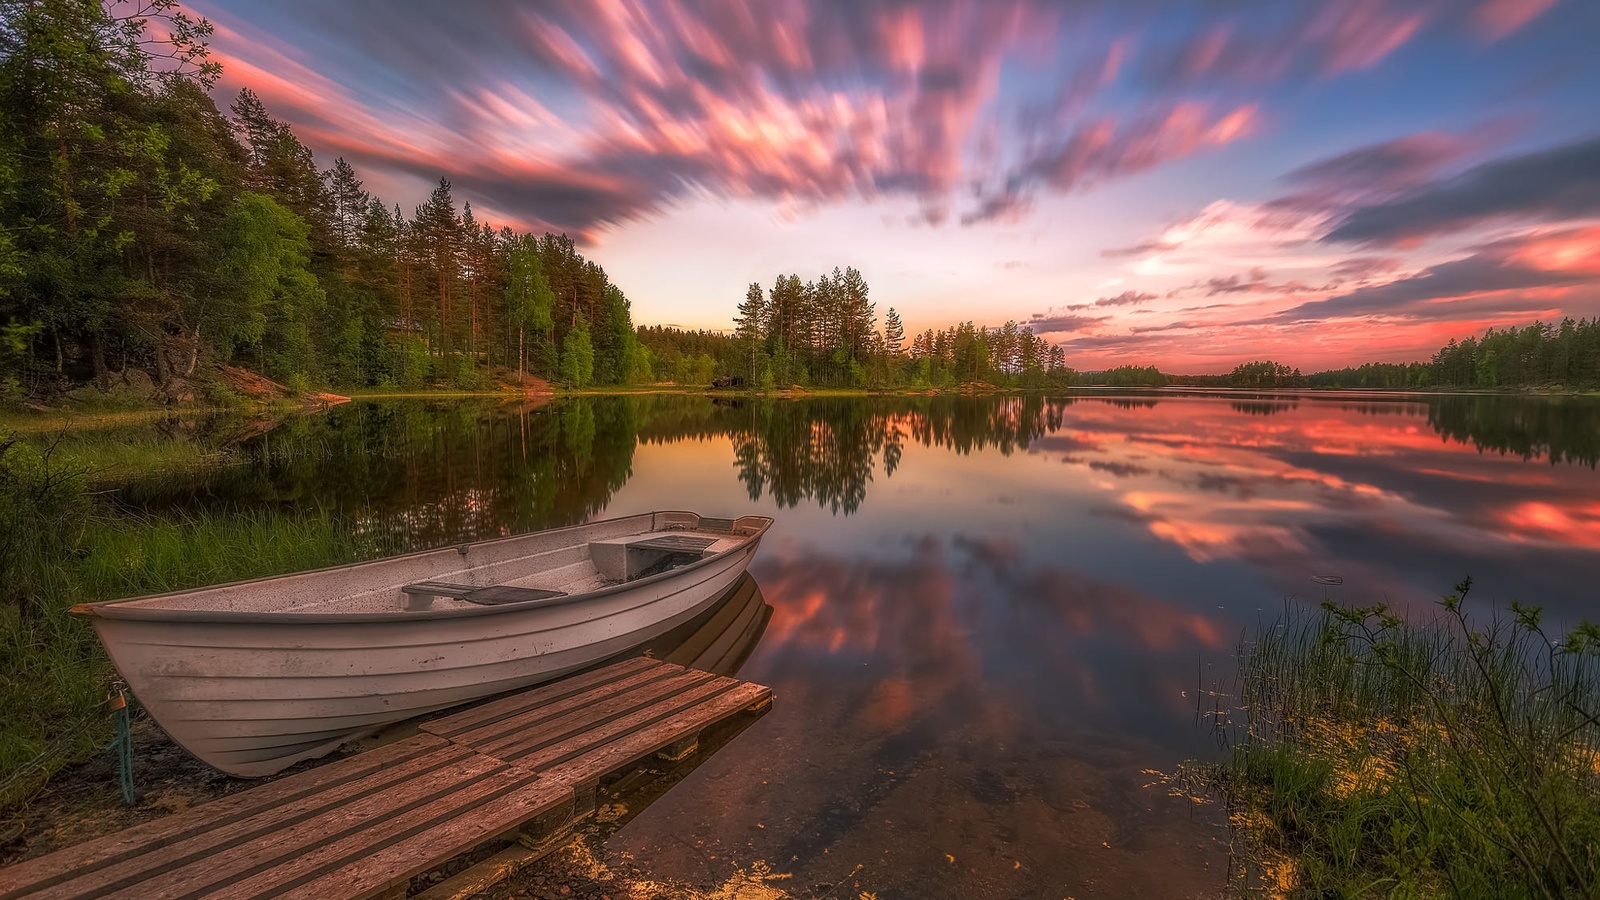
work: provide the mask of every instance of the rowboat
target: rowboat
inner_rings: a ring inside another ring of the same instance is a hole
[[[638,646],[694,619],[740,580],[772,520],[766,517],[713,518],[679,510],[645,514],[278,577],[147,597],[82,604],[72,611],[90,617],[115,667],[148,713],[178,744],[221,772],[250,777],[270,775],[300,760],[322,756],[352,738],[392,722],[562,676]]]

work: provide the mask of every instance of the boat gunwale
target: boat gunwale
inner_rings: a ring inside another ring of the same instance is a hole
[[[79,603],[68,610],[82,616],[134,621],[188,623],[287,624],[325,623],[330,624],[399,624],[421,621],[495,615],[559,606],[606,597],[687,574],[757,545],[775,521],[771,516],[747,515],[732,519],[763,519],[758,529],[739,544],[688,564],[638,579],[585,592],[518,602],[466,608],[333,613],[233,611],[132,606],[128,604],[249,584],[259,584],[308,575],[377,565],[452,549],[445,546],[370,560],[137,597]],[[479,546],[523,539],[534,534],[550,534],[649,516],[653,522],[662,514],[683,513],[714,519],[691,510],[657,510],[645,513],[581,523],[573,525],[459,545]]]

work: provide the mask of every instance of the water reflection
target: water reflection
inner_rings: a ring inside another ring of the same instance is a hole
[[[1009,487],[1013,502],[1040,490],[1066,503],[1049,517],[1114,533],[1126,548],[1153,542],[1177,548],[1195,565],[1238,563],[1256,568],[1275,595],[1305,592],[1304,572],[1340,570],[1350,587],[1424,599],[1464,575],[1500,576],[1500,591],[1574,601],[1600,538],[1600,403],[1593,399],[1474,396],[1332,398],[1256,395],[1148,394],[1132,396],[823,398],[786,401],[716,401],[690,396],[583,398],[541,406],[405,401],[353,404],[323,416],[295,418],[238,446],[245,461],[215,471],[124,486],[121,501],[140,510],[172,507],[328,509],[390,536],[396,548],[423,547],[581,522],[608,509],[632,476],[640,448],[679,447],[677,476],[721,489],[718,471],[736,478],[746,504],[859,516],[898,480],[922,484],[931,470],[972,456],[959,475]],[[922,504],[935,521],[969,515],[969,499]],[[1056,473],[1018,464],[1021,457],[1046,457],[1065,467]],[[668,503],[671,486],[652,486],[653,495]],[[1009,475],[1027,470],[1031,483],[1014,485]]]

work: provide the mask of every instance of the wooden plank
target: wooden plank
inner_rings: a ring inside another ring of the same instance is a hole
[[[404,812],[364,822],[358,830],[224,884],[213,895],[219,900],[266,900],[288,896],[365,898],[377,895],[485,840],[514,827],[518,820],[535,815],[539,809],[564,802],[571,794],[558,783],[540,780],[526,781],[527,774],[509,767]]]
[[[413,896],[412,900],[467,900],[511,876],[523,868],[549,854],[520,844],[511,846],[497,854]]]
[[[673,535],[669,534],[643,540],[628,542],[628,549],[639,549],[677,553],[700,554],[717,542],[717,538],[694,537],[687,535]]]
[[[503,747],[504,758],[530,768],[540,769],[558,764],[692,706],[737,686],[739,682],[706,673],[695,686],[659,698],[654,702],[552,741],[537,736]]]
[[[529,689],[446,716],[423,723],[419,727],[423,731],[444,737],[503,718],[528,711],[604,684],[614,682],[643,669],[661,665],[657,661],[641,658],[634,658],[600,668],[566,677],[549,684]]]
[[[448,820],[400,833],[391,843],[376,849],[358,848],[341,868],[283,891],[274,892],[271,896],[312,900],[336,896],[362,898],[379,893],[387,886],[407,883],[412,876],[428,870],[570,799],[572,792],[569,786],[550,780],[540,780],[501,796],[478,802]]]
[[[618,697],[626,697],[682,677],[685,669],[656,665],[616,682],[611,682],[516,715],[496,720],[469,730],[456,732],[447,737],[451,741],[477,747],[484,746],[510,734],[549,729],[557,719],[569,718],[576,711],[591,710]]]
[[[664,747],[770,699],[772,691],[764,686],[739,682],[731,689],[707,698],[692,706],[679,710],[609,742],[572,759],[554,762],[540,770],[544,777],[559,779],[580,788],[616,770],[630,765]]]
[[[268,834],[289,829],[314,828],[317,820],[343,806],[413,779],[429,779],[436,772],[473,755],[470,749],[446,744],[426,754],[369,774],[366,778],[346,782],[279,805],[255,811],[252,815],[196,832],[183,839],[144,847],[142,851],[112,864],[76,872],[73,877],[36,895],[42,900],[57,897],[98,896],[144,878],[161,875],[197,861],[233,851],[249,845]]]
[[[162,872],[158,883],[133,884],[110,896],[128,898],[172,898],[214,891],[260,873],[271,873],[313,857],[318,849],[350,839],[366,840],[361,834],[372,827],[410,815],[442,816],[459,806],[458,798],[479,796],[506,787],[529,782],[535,775],[474,753],[459,760],[422,778],[412,778],[332,809],[296,827],[276,830],[230,852],[187,862]]]
[[[142,854],[239,821],[278,804],[293,803],[424,756],[450,745],[445,741],[432,735],[421,735],[346,758],[211,801],[180,814],[153,821],[0,870],[0,899],[9,900]]]
[[[663,680],[657,681],[575,710],[565,715],[541,723],[537,729],[514,731],[486,741],[462,741],[480,752],[511,761],[552,744],[569,741],[587,732],[605,728],[614,720],[636,714],[644,709],[684,693],[693,691],[716,677],[707,673],[687,671]]]

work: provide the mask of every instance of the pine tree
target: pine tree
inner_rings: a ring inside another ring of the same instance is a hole
[[[891,356],[899,356],[901,351],[905,336],[903,324],[899,316],[893,307],[889,307],[885,317],[884,328],[884,338],[886,351]]]
[[[741,341],[748,345],[749,365],[748,386],[755,387],[759,382],[759,374],[757,364],[758,345],[762,336],[762,328],[766,318],[766,298],[762,286],[758,283],[752,282],[748,287],[745,301],[738,306],[738,314],[735,318],[736,334]]]
[[[372,197],[363,189],[363,182],[357,178],[354,169],[343,157],[339,157],[332,168],[322,175],[333,212],[333,233],[341,247],[348,248],[355,246],[366,218]]]

